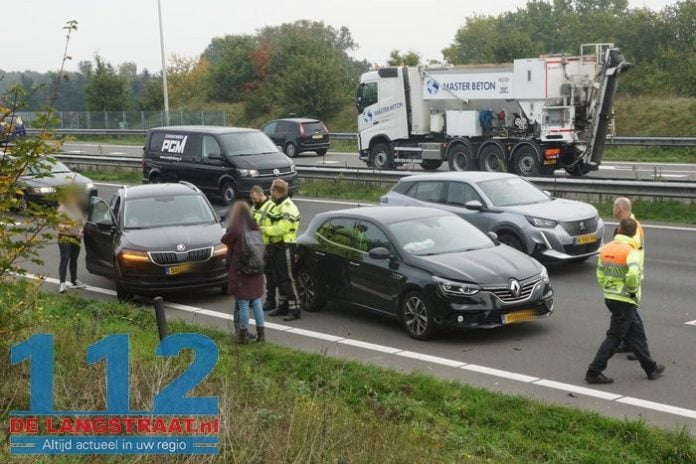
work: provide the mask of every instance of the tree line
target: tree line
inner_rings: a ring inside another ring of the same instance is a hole
[[[657,95],[696,96],[696,0],[684,0],[657,11],[644,8],[628,8],[628,0],[530,0],[524,7],[497,15],[476,15],[466,18],[450,45],[442,51],[445,63],[459,64],[508,62],[516,58],[533,57],[542,54],[578,54],[581,43],[612,42],[623,49],[625,55],[636,67],[621,80],[620,93],[634,95]],[[215,37],[199,57],[172,56],[168,65],[170,107],[196,110],[231,104],[247,119],[292,113],[327,118],[351,104],[356,83],[361,73],[370,68],[370,63],[350,56],[356,45],[347,27],[335,28],[320,22],[300,21],[262,28],[254,34]],[[93,60],[80,62],[78,71],[65,73],[56,105],[57,109],[80,111],[162,110],[161,74],[138,69],[134,63],[113,65],[97,54]],[[27,95],[27,109],[38,109],[46,100],[56,73],[0,72],[0,93],[13,85],[21,86]],[[393,50],[383,64],[394,66],[438,63],[442,60],[424,60],[416,51]]]

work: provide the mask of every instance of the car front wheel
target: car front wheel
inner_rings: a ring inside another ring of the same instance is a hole
[[[297,151],[296,146],[292,143],[288,143],[285,148],[285,153],[288,157],[292,158],[296,156],[297,155]]]
[[[325,300],[321,294],[317,278],[307,269],[301,269],[297,276],[297,288],[302,309],[309,312],[316,312],[321,310],[325,304]]]
[[[401,307],[401,317],[402,323],[407,332],[412,338],[420,340],[427,340],[432,336],[435,330],[434,324],[430,310],[422,294],[415,291],[407,294],[403,299]]]

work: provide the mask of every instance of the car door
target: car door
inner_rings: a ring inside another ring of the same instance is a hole
[[[493,230],[498,214],[485,211],[478,211],[466,208],[465,204],[471,201],[478,201],[485,207],[486,203],[473,186],[466,182],[460,181],[450,181],[446,183],[443,199],[439,207],[458,215],[472,224],[482,231],[486,232]]]
[[[316,233],[316,237],[318,245],[314,251],[317,277],[323,283],[324,289],[332,298],[343,299],[349,297],[349,277],[348,270],[349,262],[359,259],[359,255],[356,250],[354,232],[357,221],[351,218],[335,217],[320,226]]]
[[[396,314],[396,302],[406,279],[399,271],[399,262],[395,252],[395,248],[378,225],[369,221],[359,221],[355,227],[355,246],[358,252],[348,263],[348,274],[350,285],[350,300],[359,305],[381,312]],[[388,249],[394,257],[393,259],[374,259],[369,256],[369,251],[379,247],[383,247]]]
[[[115,236],[118,230],[118,226],[116,218],[110,206],[102,199],[98,197],[92,197],[90,203],[87,220],[84,229],[84,239],[86,254],[86,266],[89,272],[95,274],[109,277],[113,277],[113,246]],[[120,203],[120,196],[114,200]]]
[[[196,162],[195,166],[192,170],[191,175],[192,183],[208,193],[216,193],[218,190],[218,180],[224,172],[228,165],[223,155],[219,144],[215,137],[210,135],[203,135],[201,138],[201,145],[200,156],[195,158]]]

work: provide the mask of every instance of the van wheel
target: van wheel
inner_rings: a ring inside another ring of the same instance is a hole
[[[423,160],[421,164],[421,167],[425,170],[431,171],[432,170],[436,170],[442,165],[442,161],[438,160]]]
[[[285,153],[288,157],[293,158],[297,155],[296,146],[292,143],[288,143],[285,148]]]
[[[382,143],[378,143],[373,146],[370,151],[370,159],[372,160],[373,166],[377,169],[384,170],[393,169],[395,166],[393,154],[391,149],[388,144]]]
[[[405,295],[402,301],[401,308],[401,317],[402,323],[408,334],[413,338],[419,340],[426,340],[430,338],[435,331],[434,322],[430,311],[422,293],[417,291],[413,291]]]
[[[323,149],[321,150],[316,150],[317,155],[320,156],[325,156],[328,150],[327,149]]]
[[[475,170],[473,155],[470,144],[458,143],[449,148],[447,155],[449,169],[452,171],[468,171]]]
[[[237,195],[234,184],[231,182],[224,182],[220,188],[220,194],[225,205],[231,205],[236,199]]]
[[[152,184],[157,184],[162,183],[162,180],[160,175],[158,174],[154,174],[150,176],[149,181]]]

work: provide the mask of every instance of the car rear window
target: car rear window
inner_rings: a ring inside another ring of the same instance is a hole
[[[305,133],[311,134],[316,133],[325,133],[327,132],[326,128],[322,122],[318,121],[316,122],[306,122],[302,123],[303,126],[305,130]]]

